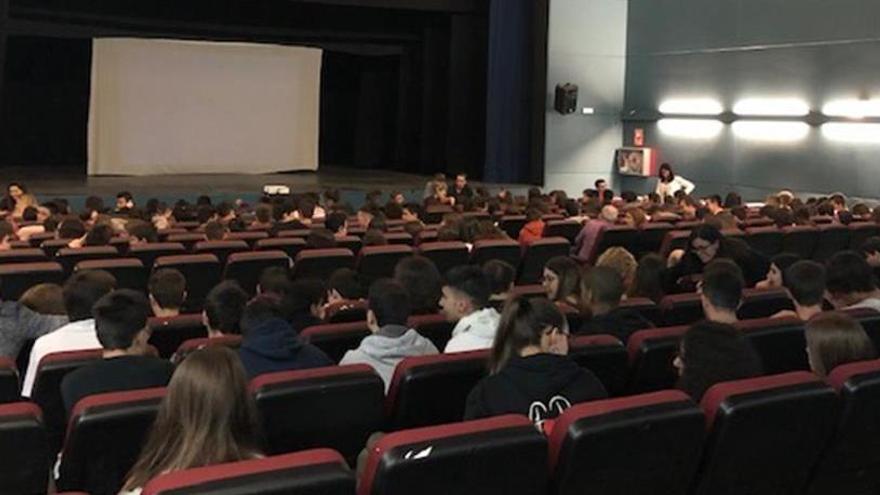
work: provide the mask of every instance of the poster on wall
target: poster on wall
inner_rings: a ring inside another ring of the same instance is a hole
[[[618,173],[622,175],[647,177],[652,175],[652,162],[653,154],[651,148],[646,148],[626,147],[617,149],[615,153],[615,162]]]

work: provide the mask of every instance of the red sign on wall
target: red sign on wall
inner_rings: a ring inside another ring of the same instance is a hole
[[[640,128],[634,129],[633,142],[634,146],[639,147],[644,146],[644,129]]]

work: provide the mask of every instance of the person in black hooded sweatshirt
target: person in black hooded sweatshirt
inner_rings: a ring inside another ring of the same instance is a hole
[[[530,299],[521,296],[511,300],[505,305],[490,357],[490,375],[479,382],[469,395],[466,402],[465,419],[470,420],[512,413],[526,415],[540,428],[546,421],[555,419],[560,413],[572,405],[586,401],[605,398],[607,394],[603,386],[593,374],[568,358],[568,332],[565,318],[554,304],[545,298]]]

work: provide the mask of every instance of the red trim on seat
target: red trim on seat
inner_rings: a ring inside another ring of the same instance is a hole
[[[5,404],[0,404],[0,421],[13,417],[28,416],[32,416],[42,421],[42,410],[36,403],[23,401],[25,402],[20,402]]]
[[[407,322],[409,326],[418,330],[418,326],[446,323],[454,324],[456,322],[449,322],[444,313],[433,313],[435,314],[414,315],[409,317]]]
[[[242,335],[224,335],[217,337],[209,337],[189,339],[181,343],[175,353],[176,354],[183,352],[193,352],[205,347],[217,345],[228,346],[232,347],[240,344],[242,340]]]
[[[812,373],[801,371],[720,383],[711,387],[704,395],[700,404],[706,416],[707,428],[711,428],[718,410],[726,399],[734,396],[758,392],[766,390],[810,383],[821,383],[820,379]]]
[[[475,251],[479,249],[483,249],[501,247],[515,247],[519,250],[519,243],[513,240],[503,239],[498,240],[481,240],[475,241],[473,249]]]
[[[441,241],[439,242],[429,242],[420,244],[417,250],[422,253],[428,252],[462,251],[468,251],[467,245],[459,241]]]
[[[100,269],[109,268],[144,268],[143,262],[140,259],[128,257],[130,258],[105,259],[87,260],[80,261],[75,265],[76,270]]]
[[[850,363],[837,366],[826,379],[826,383],[833,387],[836,391],[840,392],[847,381],[856,376],[871,373],[875,373],[880,372],[880,360],[870,360]]]
[[[564,245],[570,248],[571,244],[566,238],[559,236],[554,236],[550,237],[547,237],[536,240],[529,244],[528,248],[547,246],[551,246]]]
[[[309,259],[334,258],[344,257],[347,258],[354,258],[354,254],[351,250],[344,248],[328,248],[324,249],[308,249],[301,251],[298,253],[295,261],[298,262]]]
[[[150,317],[148,320],[148,327],[152,329],[161,327],[176,326],[204,325],[201,314],[184,314],[180,315],[167,317]]]
[[[487,360],[490,354],[489,350],[472,351],[444,354],[408,357],[399,362],[395,368],[391,383],[386,398],[386,411],[390,411],[395,401],[399,390],[400,384],[407,371],[420,367],[453,362]]]
[[[365,470],[358,488],[358,495],[369,495],[380,463],[382,458],[387,451],[394,448],[410,444],[430,441],[510,428],[533,427],[532,423],[525,416],[517,415],[506,415],[485,419],[413,429],[391,433],[381,438],[370,450]]]
[[[18,373],[17,365],[15,361],[11,359],[6,357],[0,356],[0,368],[5,368],[14,371],[17,375]]]
[[[627,350],[631,364],[637,356],[642,345],[645,341],[650,340],[672,337],[681,337],[690,327],[686,325],[651,329],[637,331],[630,336],[627,342]]]
[[[90,395],[79,400],[74,406],[69,417],[67,430],[65,438],[69,438],[74,427],[79,417],[92,408],[107,406],[120,406],[133,403],[156,399],[161,399],[166,396],[166,387],[156,387],[154,388],[121,391]]]
[[[654,309],[658,306],[654,301],[648,298],[644,297],[634,297],[632,298],[628,298],[620,302],[620,308],[640,309],[638,308],[649,309]]]
[[[185,264],[197,264],[206,263],[219,264],[219,260],[216,255],[204,253],[206,254],[192,254],[180,255],[160,256],[155,261],[155,267],[160,268],[166,266]]]
[[[68,351],[51,353],[44,356],[40,361],[38,367],[38,375],[40,369],[49,364],[61,362],[84,360],[93,360],[101,359],[103,355],[103,349],[88,349],[86,350]]]
[[[413,254],[414,250],[411,246],[403,244],[387,244],[389,245],[373,246],[365,246],[360,249],[359,254],[359,258],[362,259],[369,256],[391,254]]]
[[[49,272],[56,272],[63,273],[63,267],[57,262],[51,262],[16,263],[0,265],[0,275],[8,275],[26,273]]]
[[[311,337],[321,335],[330,335],[340,333],[354,333],[360,331],[369,331],[366,321],[359,321],[357,322],[336,323],[330,324],[323,324],[311,326],[304,329],[299,333],[300,337],[309,340]]]
[[[611,335],[603,334],[597,335],[586,335],[574,337],[569,341],[569,347],[572,348],[588,347],[593,346],[623,346],[623,343],[617,338]]]
[[[237,263],[241,263],[253,261],[261,261],[288,260],[289,258],[285,252],[280,250],[267,250],[263,251],[252,251],[232,253],[227,259],[227,267],[232,264]]]
[[[668,390],[627,397],[608,399],[589,402],[573,406],[567,410],[557,419],[552,432],[548,437],[549,447],[549,464],[551,472],[555,469],[562,446],[571,425],[581,419],[603,415],[621,411],[634,409],[661,404],[683,402],[694,404],[690,397],[681,391],[673,390]]]
[[[75,257],[82,254],[93,255],[97,254],[118,255],[118,251],[115,247],[107,245],[109,246],[88,246],[77,248],[63,248],[58,251],[56,255],[58,257],[64,257],[68,256]]]
[[[302,370],[274,372],[260,375],[251,380],[249,387],[250,393],[255,393],[260,389],[267,386],[287,382],[292,382],[308,380],[318,378],[326,378],[339,376],[356,375],[367,375],[378,376],[373,368],[365,364],[354,364],[352,365],[346,365],[332,366]]]
[[[701,297],[698,293],[690,292],[691,293],[674,294],[663,297],[660,303],[660,306],[664,311],[681,304],[699,302]]]
[[[336,464],[345,465],[345,461],[339,453],[330,449],[315,449],[295,453],[263,458],[189,469],[161,475],[148,482],[143,489],[142,495],[157,495],[175,489],[215,481],[269,472],[327,464]]]
[[[733,325],[740,330],[747,333],[749,332],[784,327],[795,326],[799,326],[803,327],[804,322],[795,317],[786,317],[782,318],[758,318],[756,319],[740,320]]]

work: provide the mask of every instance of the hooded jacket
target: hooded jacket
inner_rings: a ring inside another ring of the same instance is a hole
[[[239,352],[240,357],[248,376],[252,378],[265,373],[330,366],[334,364],[325,353],[313,345],[303,342],[292,328],[285,320],[278,318],[273,318],[267,320],[244,336]]]
[[[477,419],[506,414],[516,414],[527,415],[539,427],[545,421],[554,419],[567,408],[578,403],[607,397],[607,393],[599,380],[589,371],[580,367],[566,356],[544,353],[526,357],[513,356],[500,371],[481,380],[468,396],[465,411],[465,420]]]
[[[397,364],[405,358],[409,357],[438,354],[438,350],[431,341],[422,336],[414,330],[400,325],[385,325],[376,334],[365,337],[358,348],[347,352],[340,361],[340,365],[364,363],[371,366],[382,377],[387,393]]]
[[[642,316],[638,311],[628,308],[620,308],[618,307],[603,315],[596,315],[584,322],[577,334],[582,335],[608,334],[616,337],[625,344],[631,335],[638,330],[654,328],[654,324]]]
[[[492,347],[500,320],[500,314],[493,308],[489,307],[474,312],[467,316],[460,319],[453,329],[452,336],[445,349],[444,353],[460,352],[487,349]]]

